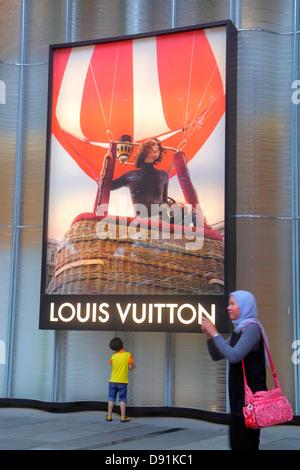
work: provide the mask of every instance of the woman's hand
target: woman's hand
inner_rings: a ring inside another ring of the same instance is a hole
[[[202,318],[202,323],[201,328],[207,339],[210,339],[214,337],[218,332],[215,326],[210,320],[205,317]]]

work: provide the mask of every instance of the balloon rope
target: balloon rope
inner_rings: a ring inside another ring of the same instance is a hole
[[[114,140],[112,132],[110,130],[110,126],[112,114],[113,102],[115,88],[116,76],[118,59],[119,51],[119,44],[118,42],[116,57],[115,62],[114,73],[112,89],[111,98],[109,117],[108,122],[107,122],[100,95],[96,81],[93,68],[91,63],[91,61],[89,65],[91,70],[94,83],[98,98],[98,99],[102,113],[106,128],[109,140]]]
[[[110,131],[109,126],[110,126],[112,113],[113,101],[115,89],[116,76],[118,60],[119,52],[119,44],[118,42],[117,49],[117,50],[115,62],[115,67],[114,71],[113,84],[111,98],[110,111],[109,116],[109,120],[107,128],[108,131]]]
[[[194,58],[195,38],[195,31],[193,35],[193,40],[191,53],[190,64],[189,78],[187,99],[186,106],[184,130],[184,134],[182,142],[179,144],[178,148],[181,150],[186,144],[188,140],[194,132],[197,127],[201,122],[204,117],[210,110],[215,103],[221,91],[221,89],[218,94],[213,101],[204,112],[201,113],[200,117],[197,116],[207,92],[214,75],[218,67],[216,62],[213,70],[210,77],[205,90],[197,107],[196,111],[192,120],[190,124],[187,124],[188,116],[189,105],[191,85],[192,71]]]
[[[202,121],[206,115],[212,108],[219,97],[220,93],[224,90],[222,89],[221,89],[216,96],[209,106],[203,111],[197,119],[195,117],[190,127],[189,134],[187,138],[190,138],[196,130],[197,126],[201,125]],[[192,125],[194,125],[193,129],[192,130]]]
[[[197,115],[202,104],[210,84],[217,68],[217,63],[215,63],[215,65],[203,95],[202,96],[201,100],[198,105],[193,119],[192,120],[191,124],[193,125],[195,122],[195,120],[197,125],[201,119],[197,119]],[[211,107],[214,103],[216,99],[214,99],[212,103],[207,109],[207,110],[199,116],[203,117],[206,113]],[[191,134],[194,132],[195,128],[192,130],[190,126],[190,130],[188,134],[187,133],[186,141],[189,137],[190,139]],[[220,93],[219,91],[218,95]]]
[[[191,84],[192,72],[193,60],[194,54],[195,36],[195,31],[193,34],[193,40],[191,53],[190,66],[189,76],[188,91],[186,104],[185,121],[184,126],[184,130],[186,130],[187,126],[188,111],[190,95]],[[185,133],[184,131],[183,141],[185,142]]]
[[[91,70],[94,83],[98,98],[99,103],[101,108],[102,113],[106,128],[108,128],[107,122],[105,116],[104,110],[102,104],[102,103],[99,92],[95,78],[94,72],[93,69],[91,62],[90,62],[89,66]]]

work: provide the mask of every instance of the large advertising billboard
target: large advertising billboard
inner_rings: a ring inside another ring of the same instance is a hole
[[[71,329],[169,331],[200,332],[203,314],[213,320],[222,332],[227,326],[224,304],[229,285],[234,283],[234,194],[234,178],[229,182],[229,173],[233,174],[235,155],[235,107],[234,26],[230,22],[126,37],[50,46],[48,123],[43,252],[40,318],[40,329]]]

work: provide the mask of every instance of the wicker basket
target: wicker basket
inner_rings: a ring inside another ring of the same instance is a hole
[[[138,295],[187,294],[218,294],[223,292],[224,276],[224,245],[221,237],[205,236],[203,245],[201,249],[186,249],[191,242],[188,236],[171,231],[161,224],[157,224],[157,230],[147,226],[134,230],[135,236],[128,236],[128,218],[108,221],[100,220],[79,220],[70,227],[57,251],[55,271],[48,288],[48,294],[134,294]]]

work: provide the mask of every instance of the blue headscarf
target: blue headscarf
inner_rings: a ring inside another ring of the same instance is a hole
[[[259,325],[262,334],[267,344],[268,344],[268,340],[263,327],[258,318],[256,302],[255,298],[253,294],[247,291],[240,290],[231,293],[237,302],[240,308],[239,315],[237,319],[232,321],[234,327],[234,331],[237,333],[241,332],[244,327],[250,322],[253,322]],[[268,355],[265,349],[265,356],[267,365],[269,365]]]

